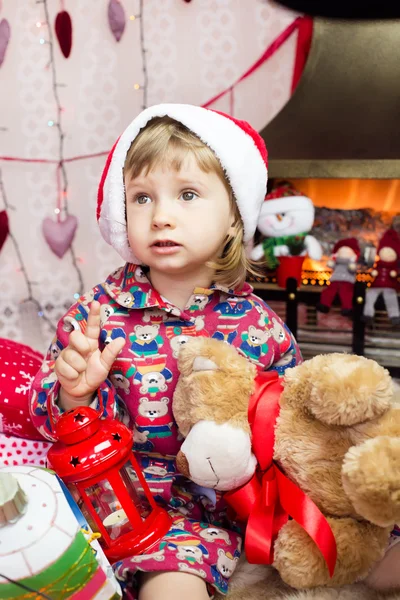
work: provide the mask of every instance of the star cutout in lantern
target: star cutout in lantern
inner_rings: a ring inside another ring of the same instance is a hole
[[[77,457],[73,456],[70,462],[71,465],[75,467],[77,467],[80,463],[79,457]]]
[[[81,414],[79,413],[74,416],[74,421],[77,422],[83,422],[84,420],[84,416]]]
[[[112,434],[114,435],[112,436],[114,440],[119,442],[119,440],[120,442],[122,438],[121,437],[118,433],[114,433],[116,434]]]

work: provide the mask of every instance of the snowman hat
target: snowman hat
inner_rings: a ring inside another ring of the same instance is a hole
[[[314,209],[312,200],[294,188],[290,182],[279,182],[265,197],[263,206],[262,207],[262,214],[273,214],[286,212],[290,210],[304,210],[309,211]]]
[[[155,117],[167,116],[181,123],[200,138],[214,153],[222,165],[233,192],[244,226],[244,242],[249,242],[254,235],[260,211],[265,197],[268,173],[267,168],[267,151],[263,139],[246,121],[242,121],[220,112],[192,105],[178,104],[161,104],[147,108],[133,120],[116,142],[110,152],[105,165],[98,190],[97,218],[102,236],[120,255],[125,261],[138,264],[140,262],[133,254],[128,242],[125,211],[125,192],[123,170],[127,154],[132,143],[149,121]]]

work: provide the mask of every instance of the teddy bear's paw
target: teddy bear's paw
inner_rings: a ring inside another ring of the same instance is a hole
[[[350,518],[327,518],[336,541],[337,551],[337,559],[333,576],[329,576],[328,568],[321,553],[316,545],[301,526],[293,520],[288,522],[280,531],[274,547],[275,558],[274,564],[285,583],[295,588],[311,588],[319,586],[335,587],[353,583],[365,578],[374,563],[382,558],[387,544],[388,534],[387,530],[376,526],[370,523],[356,521]]]
[[[274,546],[274,561],[273,565],[278,571],[283,581],[290,586],[299,589],[330,585],[331,581],[327,567],[322,555],[313,541],[306,532],[296,521],[292,520],[285,524],[279,533]]]
[[[369,440],[358,446],[351,447],[344,458],[342,469],[342,478],[344,489],[358,514],[367,520],[381,527],[391,526],[400,521],[400,439],[386,436],[381,436]]]

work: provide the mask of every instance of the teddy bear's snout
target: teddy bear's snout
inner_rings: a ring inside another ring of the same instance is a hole
[[[197,423],[192,427],[182,445],[180,453],[184,458],[177,461],[178,470],[185,475],[189,473],[190,479],[199,485],[224,491],[234,489],[247,482],[253,476],[256,466],[256,460],[251,450],[251,442],[250,435],[242,429],[231,425],[227,423],[219,425],[214,422],[204,420]]]

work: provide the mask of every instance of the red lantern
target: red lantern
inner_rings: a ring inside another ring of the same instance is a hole
[[[113,562],[129,556],[145,552],[163,536],[170,529],[171,519],[167,512],[156,504],[132,450],[133,442],[132,432],[122,423],[115,420],[101,419],[99,412],[90,407],[80,407],[64,413],[53,427],[54,434],[59,441],[53,445],[48,454],[48,466],[54,470],[65,483],[94,531],[101,534],[100,542],[108,559]]]

